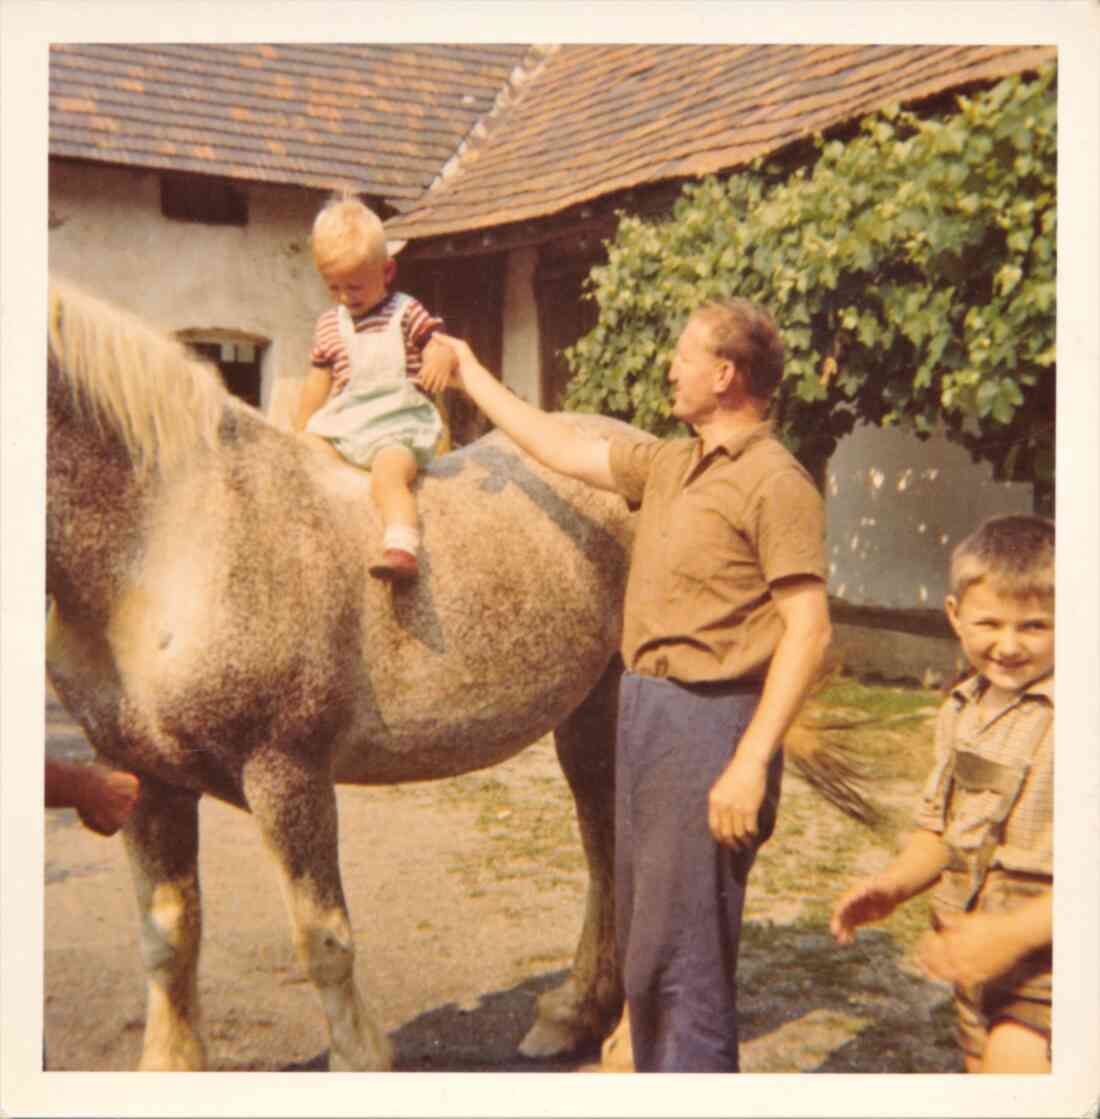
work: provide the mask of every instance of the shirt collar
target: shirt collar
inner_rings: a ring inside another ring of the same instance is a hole
[[[736,432],[716,444],[707,455],[713,455],[719,450],[724,451],[731,461],[741,456],[749,447],[772,434],[772,423],[766,420]],[[702,438],[697,436],[695,462],[703,461],[704,456]]]
[[[395,296],[397,292],[387,292],[379,301],[366,310],[350,317],[357,323],[360,322],[373,315],[380,313]]]
[[[952,689],[952,696],[961,704],[970,703],[978,700],[989,686],[988,679],[975,673],[962,681]],[[1026,686],[1018,698],[1039,697],[1052,704],[1054,699],[1054,676],[1053,671]]]

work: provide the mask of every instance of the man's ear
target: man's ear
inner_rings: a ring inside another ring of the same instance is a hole
[[[384,266],[384,281],[387,287],[393,284],[397,274],[397,263],[395,259],[389,257]]]
[[[728,359],[722,359],[716,368],[714,384],[716,395],[724,397],[728,395],[735,382],[743,380],[735,363]],[[744,388],[743,382],[740,387]]]

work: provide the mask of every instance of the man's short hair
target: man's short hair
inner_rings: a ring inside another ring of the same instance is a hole
[[[1035,597],[1052,600],[1054,596],[1055,566],[1055,526],[1052,520],[1037,515],[1018,514],[992,517],[957,545],[952,554],[950,570],[950,591],[960,601],[967,588],[986,580],[998,593],[1019,599]]]
[[[704,322],[709,327],[713,351],[721,358],[732,361],[747,376],[751,395],[762,400],[769,400],[783,375],[784,346],[774,319],[768,311],[747,299],[731,297],[711,301],[700,307],[692,317]]]

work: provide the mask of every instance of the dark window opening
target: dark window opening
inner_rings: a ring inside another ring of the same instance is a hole
[[[212,177],[197,175],[172,174],[161,176],[161,208],[164,216],[172,220],[219,225],[246,225],[248,220],[247,198],[244,190],[230,182]]]
[[[187,345],[201,357],[217,367],[228,391],[259,409],[261,383],[260,362],[263,346],[252,341],[210,341],[187,339]]]

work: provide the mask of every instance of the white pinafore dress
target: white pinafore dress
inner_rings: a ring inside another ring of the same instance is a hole
[[[428,397],[407,377],[405,342],[401,322],[410,297],[397,293],[395,310],[384,330],[377,332],[356,332],[348,309],[342,305],[338,308],[338,327],[349,357],[349,381],[311,417],[305,429],[330,441],[343,458],[368,470],[379,450],[400,445],[411,451],[421,469],[432,459],[443,431],[440,415]]]

